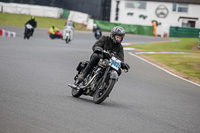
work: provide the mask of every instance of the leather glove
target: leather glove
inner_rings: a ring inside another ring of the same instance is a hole
[[[110,59],[111,58],[111,54],[109,53],[104,53],[104,55],[103,53],[104,57]]]
[[[122,69],[126,69],[127,71],[131,68],[130,67],[127,63],[122,63],[121,66]]]
[[[94,50],[95,53],[102,53],[103,52],[103,48],[99,47],[95,47]]]

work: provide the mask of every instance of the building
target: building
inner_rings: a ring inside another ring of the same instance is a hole
[[[199,2],[192,0],[194,1],[184,0],[166,0],[165,2],[161,2],[165,0],[154,0],[144,1],[124,0],[112,0],[111,7],[111,11],[110,22],[117,23],[129,24],[138,25],[151,25],[151,20],[155,20],[162,24],[169,24],[170,26],[189,27],[200,28],[200,13],[199,15],[200,9],[200,0]],[[178,3],[181,1],[183,3]]]
[[[113,23],[117,23],[133,25],[138,25],[151,26],[152,24],[152,20],[156,20],[159,24],[160,22],[160,27],[188,27],[193,28],[200,29],[200,1],[198,0],[150,0],[146,1],[124,0],[112,0],[111,3],[111,7],[110,22]]]

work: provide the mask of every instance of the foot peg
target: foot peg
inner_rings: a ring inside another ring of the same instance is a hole
[[[78,85],[72,84],[68,84],[68,86],[74,89],[79,90],[80,90],[80,87],[76,86]]]

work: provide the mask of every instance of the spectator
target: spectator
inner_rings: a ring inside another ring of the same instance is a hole
[[[153,34],[156,38],[157,36],[157,30],[156,32],[157,28],[157,24],[155,20],[152,20],[153,32]]]

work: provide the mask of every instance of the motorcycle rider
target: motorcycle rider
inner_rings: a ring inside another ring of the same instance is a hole
[[[31,30],[31,36],[33,36],[34,30],[37,26],[37,21],[36,21],[34,16],[32,16],[30,20],[29,20],[25,23],[25,27],[28,23],[29,24],[33,27]],[[25,30],[26,30],[26,29],[25,28]]]
[[[124,54],[123,47],[121,44],[125,35],[125,32],[123,28],[118,26],[115,26],[111,31],[111,32],[110,36],[103,36],[93,45],[92,50],[93,48],[93,53],[90,58],[90,60],[86,67],[83,71],[83,72],[79,74],[75,83],[76,84],[72,84],[72,87],[77,88],[77,87],[84,79],[89,73],[98,63],[101,58],[105,58],[103,56],[103,50],[109,51],[110,53],[114,53],[119,57],[122,62],[121,67],[123,69],[129,70],[130,68],[130,66],[128,64],[124,63]],[[120,73],[119,74],[120,76]]]
[[[93,31],[96,39],[97,38],[98,40],[97,36],[100,36],[101,38],[102,34],[101,30],[95,23],[93,26]],[[97,34],[98,31],[100,35]]]
[[[70,31],[70,42],[73,38],[73,34],[75,27],[75,26],[72,20],[68,19],[66,23],[65,22],[65,26],[63,32],[63,38],[65,41],[66,37],[66,32],[67,30]]]
[[[59,31],[59,29],[57,27],[53,26],[50,28],[50,36],[53,38],[59,38],[59,35],[55,34],[55,31]]]
[[[97,30],[101,30],[95,23],[93,26],[93,32],[96,32]]]

